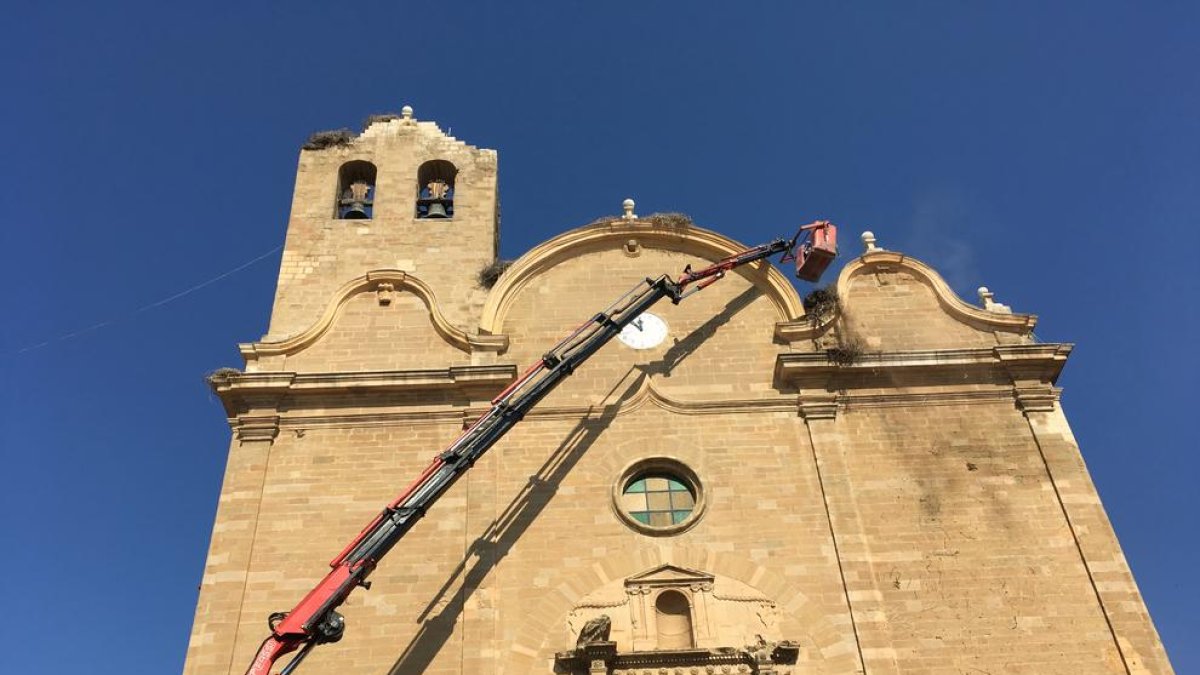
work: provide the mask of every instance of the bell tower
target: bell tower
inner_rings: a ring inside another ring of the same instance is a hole
[[[415,120],[412,109],[406,105],[400,115],[373,115],[360,135],[346,130],[315,133],[301,150],[285,246],[269,329],[264,341],[281,340],[305,330],[320,316],[337,290],[349,281],[373,270],[396,270],[419,278],[432,290],[451,324],[465,326],[476,323],[485,292],[474,285],[473,273],[496,259],[498,236],[497,155],[494,150],[476,148],[445,134],[434,122]]]

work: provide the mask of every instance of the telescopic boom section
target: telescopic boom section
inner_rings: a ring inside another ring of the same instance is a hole
[[[782,261],[797,260],[798,267],[803,264],[804,250],[812,245],[802,237],[832,241],[833,226],[825,221],[804,226],[789,240],[781,239],[740,252],[696,272],[688,266],[676,281],[665,275],[655,279],[646,279],[565,337],[491,401],[491,407],[440,454],[436,455],[422,473],[377,515],[330,563],[331,571],[290,612],[272,614],[269,620],[271,634],[263,641],[246,675],[268,675],[276,660],[292,651],[301,650],[280,673],[290,675],[315,645],[341,640],[344,629],[343,618],[336,610],[356,587],[370,587],[367,579],[378,563],[440,497],[484,454],[565,378],[651,306],[668,297],[675,303],[723,278],[730,270],[783,253]]]

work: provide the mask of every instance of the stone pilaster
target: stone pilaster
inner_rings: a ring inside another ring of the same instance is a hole
[[[1121,662],[1129,675],[1169,674],[1174,672],[1150,617],[1083,460],[1082,455],[1061,407],[1048,409],[1023,406],[1024,412],[1046,465],[1046,469],[1078,549],[1081,560],[1113,637],[1113,656]]]
[[[858,625],[863,612],[872,617],[883,617],[882,607],[863,609],[863,603],[869,604],[876,594],[873,589],[873,574],[870,568],[870,553],[866,546],[866,534],[854,508],[840,508],[836,505],[853,505],[852,488],[846,468],[837,423],[837,403],[835,393],[821,392],[799,396],[799,413],[805,420],[812,454],[811,458],[820,484],[832,541],[845,594],[846,607],[854,637],[856,672],[866,672],[863,644]],[[870,672],[894,673],[899,672],[894,661]]]
[[[195,623],[190,638],[185,673],[210,673],[236,669],[233,659],[239,623],[268,463],[273,441],[278,432],[278,419],[265,416],[238,427],[229,453],[206,565],[201,583]]]

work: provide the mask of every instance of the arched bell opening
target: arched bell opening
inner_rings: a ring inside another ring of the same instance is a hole
[[[659,650],[691,649],[695,647],[690,602],[680,591],[666,590],[659,594],[655,602],[655,608],[657,632],[657,645]]]
[[[444,160],[430,160],[419,166],[416,207],[416,218],[426,219],[452,218],[454,214],[455,182],[457,169],[451,162]]]
[[[343,164],[339,171],[336,213],[337,219],[369,219],[373,217],[373,206],[377,171],[374,164],[360,159]]]

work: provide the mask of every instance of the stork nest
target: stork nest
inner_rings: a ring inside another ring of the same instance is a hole
[[[840,308],[840,300],[835,286],[831,285],[814,289],[803,298],[802,303],[808,317],[812,323],[818,323],[838,312]]]
[[[829,361],[840,366],[849,366],[859,362],[866,353],[866,345],[860,340],[856,338],[850,338],[839,342],[838,346],[826,350],[826,354]]]
[[[480,286],[486,289],[491,289],[506,270],[513,264],[513,260],[496,259],[481,269],[478,274],[477,279]]]
[[[210,388],[215,388],[221,384],[225,384],[234,378],[242,374],[238,369],[230,367],[221,367],[207,374],[204,379]]]
[[[662,213],[654,213],[647,216],[640,216],[631,221],[624,221],[623,216],[603,216],[588,223],[585,227],[588,227],[616,222],[630,222],[654,227],[673,228],[681,228],[688,227],[694,224],[693,219],[686,214],[673,212],[664,212]]]
[[[343,129],[320,131],[311,135],[302,147],[305,150],[322,150],[334,147],[344,147],[350,145],[357,136],[351,130],[344,128]]]
[[[637,220],[647,222],[653,226],[660,227],[679,228],[691,226],[694,222],[691,217],[683,213],[671,212],[665,212],[661,213],[653,213],[648,216],[640,218]]]

